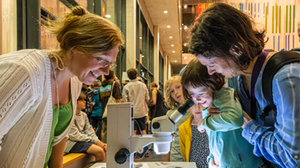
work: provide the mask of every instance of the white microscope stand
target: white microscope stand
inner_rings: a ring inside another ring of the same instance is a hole
[[[153,119],[152,123],[157,123],[152,127],[153,135],[137,135],[133,136],[134,126],[132,118],[133,118],[133,103],[117,103],[108,105],[107,128],[107,168],[133,168],[134,158],[134,154],[136,151],[140,153],[143,151],[143,147],[151,143],[155,144],[154,145],[154,151],[158,154],[165,154],[169,152],[170,148],[170,144],[173,139],[172,134],[175,130],[175,125],[169,120],[167,116],[158,117]],[[116,160],[118,160],[118,162],[122,162],[122,164],[117,163]],[[115,158],[116,154],[119,157]],[[129,157],[122,157],[127,156]]]

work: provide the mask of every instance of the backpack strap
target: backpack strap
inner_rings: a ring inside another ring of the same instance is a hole
[[[276,112],[276,107],[273,101],[272,84],[272,82],[273,78],[278,71],[285,65],[295,62],[300,62],[300,54],[296,52],[290,51],[281,51],[272,56],[268,61],[265,66],[265,67],[262,78],[262,88],[263,94],[268,104],[264,109],[262,114],[261,114],[260,118],[264,121],[266,116],[268,116],[270,111],[273,110]]]

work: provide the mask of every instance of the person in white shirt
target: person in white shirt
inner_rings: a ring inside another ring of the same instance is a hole
[[[145,128],[146,120],[146,115],[148,112],[148,108],[147,104],[150,100],[147,87],[145,84],[137,80],[138,69],[132,68],[127,70],[127,74],[129,79],[130,79],[129,83],[125,85],[124,89],[123,87],[122,100],[124,102],[133,102],[134,106],[134,118],[137,122],[134,122],[134,134],[136,134],[139,129],[142,131],[142,134],[146,134]]]

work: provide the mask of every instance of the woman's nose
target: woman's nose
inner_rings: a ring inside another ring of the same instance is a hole
[[[209,75],[213,75],[216,71],[216,70],[212,68],[208,68],[208,73]]]
[[[108,65],[107,67],[105,67],[101,68],[101,72],[102,71],[104,75],[109,75],[109,71],[110,69]]]

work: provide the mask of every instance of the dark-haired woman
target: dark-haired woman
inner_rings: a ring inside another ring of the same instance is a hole
[[[255,29],[253,21],[243,12],[229,5],[221,3],[216,3],[204,11],[191,31],[190,51],[194,54],[201,63],[207,67],[209,75],[218,72],[228,78],[234,78],[229,80],[229,85],[234,87],[240,99],[244,111],[245,125],[243,132],[243,137],[249,141],[254,147],[253,153],[258,156],[262,156],[271,162],[273,167],[299,167],[300,157],[300,89],[299,85],[300,81],[300,63],[291,63],[282,67],[275,75],[273,79],[273,100],[276,104],[277,110],[272,112],[262,121],[259,116],[264,112],[262,110],[266,107],[267,103],[262,93],[262,73],[265,65],[272,56],[277,53],[264,51],[265,41],[265,35],[263,30],[261,31]],[[255,84],[255,73],[259,76]],[[252,97],[252,108],[250,101]]]
[[[116,59],[118,51],[118,47],[123,43],[122,34],[117,26],[101,17],[93,14],[87,13],[83,7],[78,6],[73,8],[71,12],[61,19],[46,22],[45,29],[56,36],[61,49],[48,51],[34,49],[22,50],[0,56],[0,129],[0,168],[16,168],[20,167],[31,168],[49,167],[50,168],[62,168],[63,152],[67,138],[67,134],[73,121],[76,111],[77,99],[79,95],[82,83],[89,85],[99,76],[103,74],[107,74],[112,64]]]

